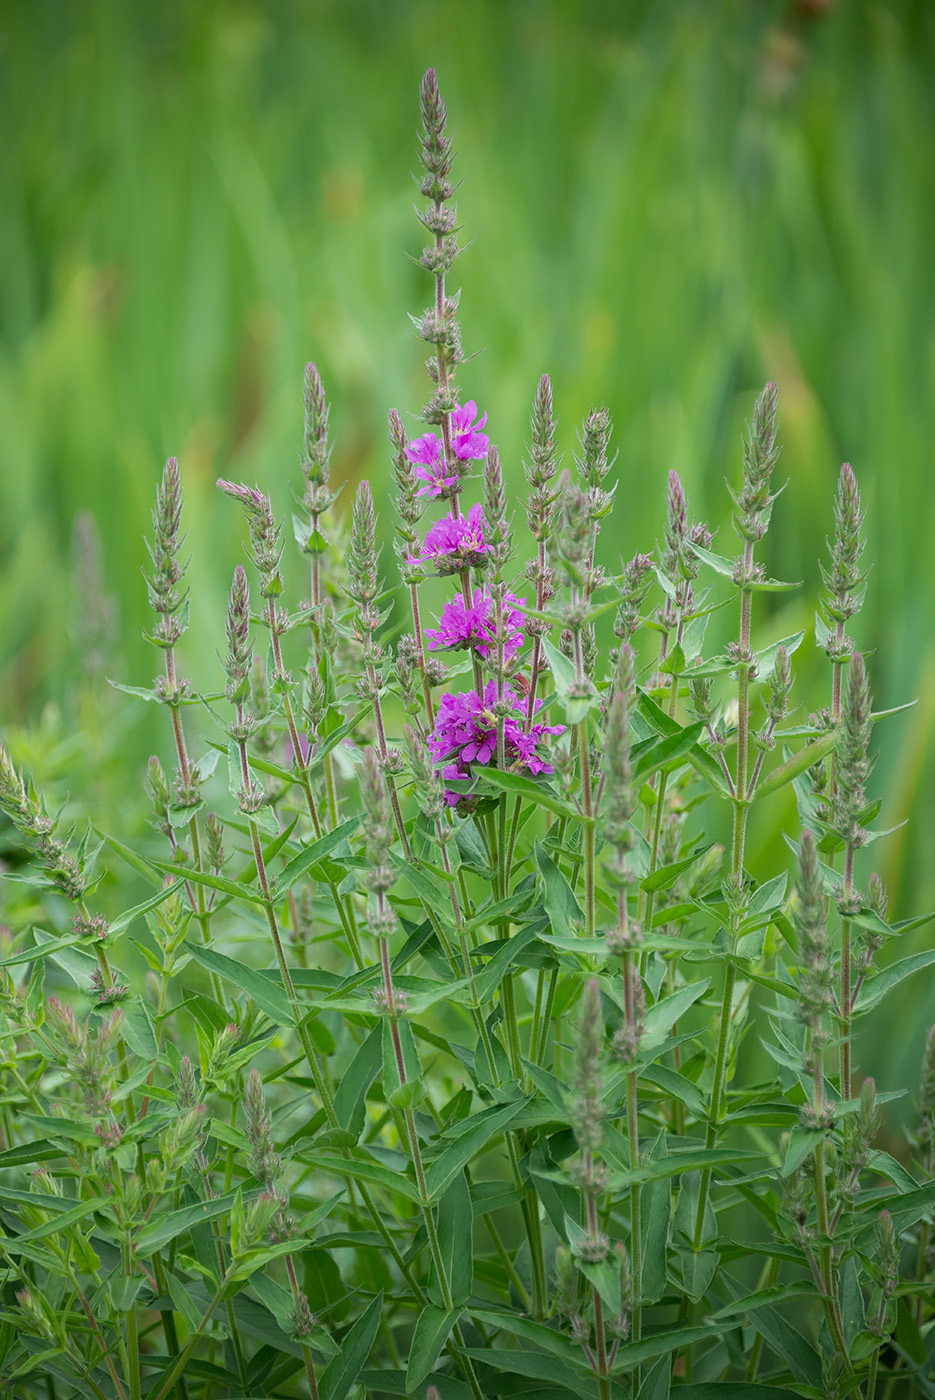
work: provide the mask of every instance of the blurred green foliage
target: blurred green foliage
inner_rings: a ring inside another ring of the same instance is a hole
[[[469,7],[435,0],[123,4],[120,0],[9,0],[0,16],[0,423],[0,714],[4,725],[36,723],[46,701],[45,734],[20,734],[18,753],[68,774],[76,753],[75,680],[88,644],[70,555],[74,516],[89,508],[100,526],[104,583],[120,615],[106,670],[123,682],[148,685],[158,660],[139,638],[147,619],[143,537],[163,458],[180,457],[192,558],[193,621],[182,660],[197,687],[215,688],[224,593],[243,538],[239,513],[213,490],[216,475],[260,482],[285,514],[298,473],[302,364],[315,358],[333,400],[336,481],[372,478],[378,502],[389,509],[385,414],[396,405],[413,429],[427,382],[406,318],[425,303],[429,279],[408,259],[421,245],[412,211],[418,78],[435,65],[457,134],[464,236],[477,242],[459,264],[466,349],[484,351],[462,369],[463,394],[480,402],[514,484],[536,378],[550,371],[568,454],[589,404],[606,401],[616,424],[620,485],[614,535],[624,556],[651,547],[661,527],[666,471],[679,469],[696,511],[721,529],[719,548],[731,552],[725,475],[737,476],[741,422],[765,379],[778,381],[787,488],[768,540],[768,572],[808,584],[772,603],[776,637],[811,623],[837,468],[851,459],[864,489],[874,574],[856,640],[869,649],[878,705],[920,697],[915,710],[880,727],[876,785],[888,824],[910,824],[873,849],[901,915],[935,906],[935,756],[935,485],[935,334],[931,232],[935,222],[935,12],[928,3],[641,0],[484,0]],[[150,706],[142,716],[98,698],[90,720],[112,736],[96,789],[103,803],[137,788],[147,752],[167,741]],[[826,702],[828,669],[816,658],[799,664],[798,687],[806,709]],[[894,1083],[913,1077],[918,1035],[893,1069]],[[917,987],[910,1015],[933,1019],[935,995]],[[777,839],[775,825],[754,831],[750,858]],[[297,599],[302,566],[289,559]]]

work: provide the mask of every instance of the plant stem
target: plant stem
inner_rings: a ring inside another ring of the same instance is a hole
[[[731,878],[734,890],[739,895],[742,880],[746,822],[749,808],[746,795],[749,727],[749,667],[742,659],[738,669],[738,736],[733,829]],[[733,959],[737,940],[737,929],[732,929],[730,935],[729,959],[725,968],[719,1033],[716,1054],[709,1117],[706,1133],[706,1149],[715,1146],[726,1093],[726,1074],[736,969]],[[701,1178],[693,1244],[696,1250],[701,1247],[712,1173],[710,1168],[704,1168]],[[749,651],[751,630],[752,591],[745,587],[741,589],[740,638],[741,659]],[[746,541],[743,564],[744,578],[751,575],[753,563],[753,542]]]
[[[845,916],[842,920],[841,933],[839,1016],[841,1029],[840,1052],[840,1092],[842,1101],[847,1102],[851,1097],[852,1087],[851,1042],[850,1044],[852,1004],[851,979],[851,919]],[[848,842],[845,852],[843,902],[846,907],[853,890],[854,847]]]

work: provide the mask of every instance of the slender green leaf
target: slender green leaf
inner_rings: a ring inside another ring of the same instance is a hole
[[[866,1012],[875,1007],[894,986],[923,968],[935,964],[935,949],[931,948],[901,960],[880,971],[870,979],[865,981],[858,995],[854,1010],[858,1014]]]
[[[172,1240],[185,1233],[194,1226],[226,1215],[230,1212],[236,1198],[237,1192],[231,1192],[209,1201],[203,1201],[157,1217],[144,1227],[133,1241],[134,1253],[141,1258],[149,1257]]]
[[[833,751],[838,741],[838,732],[831,732],[808,744],[758,783],[754,796],[757,801],[777,791]]]
[[[380,1187],[392,1193],[397,1193],[418,1204],[419,1194],[416,1184],[402,1173],[393,1171],[371,1159],[358,1156],[336,1156],[310,1150],[296,1153],[297,1158],[307,1164],[340,1177],[347,1177]]]
[[[448,1313],[442,1307],[428,1306],[420,1311],[412,1339],[406,1380],[407,1388],[415,1391],[423,1386],[461,1313],[460,1308]]]
[[[571,816],[578,819],[579,815],[575,806],[560,797],[542,781],[521,775],[492,769],[485,769],[478,779],[477,790],[491,789],[524,799],[536,806],[562,816]]]
[[[382,1064],[381,1027],[378,1023],[358,1049],[350,1065],[341,1078],[335,1093],[334,1105],[337,1118],[357,1142],[364,1127],[366,1116],[366,1093],[379,1072]]]
[[[359,825],[359,818],[355,817],[346,821],[300,851],[298,855],[292,858],[277,877],[275,887],[277,897],[284,894],[312,867],[317,865],[350,837]]]
[[[431,1163],[426,1170],[426,1179],[430,1197],[436,1200],[453,1179],[489,1141],[500,1135],[524,1105],[521,1101],[486,1110],[465,1120],[458,1125],[457,1136]]]
[[[319,1393],[322,1400],[346,1400],[367,1360],[379,1327],[383,1300],[383,1294],[381,1290],[342,1340],[338,1354],[329,1362],[319,1381]]]
[[[464,1170],[455,1175],[436,1206],[438,1239],[442,1265],[446,1274],[453,1302],[457,1306],[465,1304],[471,1295],[473,1284],[473,1207],[470,1192]],[[442,1297],[441,1287],[434,1275],[429,1284],[429,1297],[438,1305]]]
[[[253,890],[244,882],[236,881],[208,872],[200,871],[186,867],[185,880],[209,887],[237,899],[241,899],[253,904],[264,905],[266,902],[260,894]],[[154,861],[153,864],[164,873],[177,876],[179,871],[179,866],[161,861]]]
[[[293,1024],[292,1010],[281,984],[266,977],[256,970],[214,950],[192,942],[186,942],[184,946],[187,953],[202,966],[248,994],[258,1007],[278,1025],[285,1026]]]

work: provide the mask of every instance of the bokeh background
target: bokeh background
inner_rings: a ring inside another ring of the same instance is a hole
[[[146,754],[169,749],[154,707],[114,701],[77,683],[89,664],[124,682],[149,685],[157,660],[140,636],[147,619],[143,536],[163,459],[178,455],[185,484],[194,608],[182,663],[199,687],[215,688],[224,593],[242,545],[240,512],[213,490],[218,474],[259,483],[285,513],[298,472],[302,364],[317,361],[333,403],[336,482],[372,478],[379,504],[388,505],[387,409],[399,407],[411,428],[426,391],[421,349],[406,318],[428,299],[412,205],[419,76],[434,64],[455,126],[464,237],[475,241],[457,266],[467,350],[462,391],[486,409],[511,480],[518,481],[531,398],[540,372],[551,372],[566,454],[589,404],[605,402],[614,417],[620,487],[605,563],[651,547],[661,529],[666,472],[673,466],[731,553],[725,475],[736,479],[742,423],[766,378],[779,383],[785,491],[777,504],[765,562],[774,576],[807,581],[800,593],[769,597],[760,612],[764,641],[811,625],[837,470],[850,459],[863,485],[873,572],[856,639],[869,653],[880,707],[918,698],[915,708],[880,725],[875,793],[885,799],[881,825],[909,824],[872,848],[900,918],[935,906],[935,461],[935,8],[925,0],[589,0],[395,0],[165,0],[156,7],[111,0],[7,0],[0,11],[0,721],[20,757],[63,794],[78,784],[81,723],[98,735],[93,795],[101,821],[134,809]],[[873,1027],[886,1087],[914,1078],[925,1025],[935,1018],[935,986],[923,975],[906,988],[901,1035]],[[799,692],[805,713],[827,699],[828,667],[810,646],[800,653]],[[751,861],[782,855],[780,827],[796,820],[781,803],[755,827]],[[87,552],[75,573],[75,517],[89,510],[100,534],[100,600]],[[908,953],[935,936],[931,926],[910,936]]]

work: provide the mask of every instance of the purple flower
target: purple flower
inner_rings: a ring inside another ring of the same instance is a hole
[[[493,601],[489,593],[475,587],[473,595],[473,605],[468,606],[462,597],[456,597],[444,606],[438,629],[425,629],[430,649],[448,648],[455,649],[471,648],[486,658],[496,643]],[[523,645],[524,635],[521,629],[525,600],[506,592],[504,603],[503,621],[506,629],[504,656],[508,659]]]
[[[457,483],[457,475],[445,475],[447,468],[440,454],[440,445],[436,434],[430,432],[414,440],[406,449],[406,454],[413,467],[414,475],[428,484],[417,491],[416,495],[430,494],[438,497],[448,488]]]
[[[443,777],[452,780],[470,779],[472,763],[489,764],[496,755],[497,721],[493,711],[497,698],[497,681],[492,679],[486,686],[482,698],[477,692],[445,693],[440,697],[435,729],[427,741],[430,752]],[[532,773],[550,773],[554,770],[536,751],[544,736],[564,733],[564,726],[549,726],[542,722],[533,723],[528,734],[524,731],[525,704],[512,688],[504,687],[504,699],[511,709],[504,722],[505,760],[509,771],[526,771]],[[463,797],[458,791],[446,790],[445,797],[449,805],[456,805]]]
[[[411,556],[409,562],[413,564],[428,562],[434,566],[439,574],[445,575],[459,572],[468,567],[481,567],[486,561],[486,545],[484,536],[485,522],[480,504],[474,504],[466,516],[447,515],[430,528],[418,555]]]
[[[456,407],[452,412],[450,418],[453,450],[458,458],[464,460],[481,460],[488,455],[489,448],[489,437],[481,431],[485,425],[488,418],[486,413],[475,423],[477,408],[475,401],[468,401],[465,405]]]

